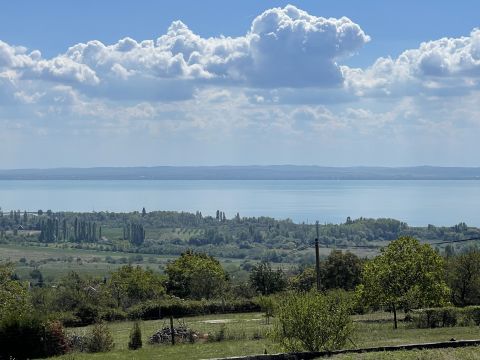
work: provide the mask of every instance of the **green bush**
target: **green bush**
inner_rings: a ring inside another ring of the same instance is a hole
[[[77,327],[82,326],[82,321],[76,316],[71,312],[56,312],[49,314],[50,318],[60,321],[65,327]]]
[[[464,319],[470,320],[468,321],[478,326],[479,324],[480,326],[480,306],[470,306],[463,308],[464,315]]]
[[[69,350],[68,342],[62,325],[58,322],[45,322],[39,318],[34,316],[26,316],[18,317],[12,316],[3,320],[0,324],[0,359],[18,359],[41,358],[64,354]]]
[[[140,327],[138,322],[135,322],[132,329],[130,333],[130,337],[128,345],[129,350],[136,350],[141,348],[142,346],[142,336]]]
[[[269,296],[260,296],[256,299],[256,303],[258,303],[261,309],[264,313],[266,324],[270,324],[270,320],[274,315],[275,300],[273,296],[271,295]]]
[[[431,308],[416,310],[412,312],[411,317],[412,317],[414,326],[418,328],[431,328],[448,327],[459,326],[480,325],[480,306],[470,306],[462,308],[454,307]]]
[[[123,321],[127,319],[128,318],[128,314],[122,310],[120,309],[110,308],[106,308],[108,309],[100,309],[98,314],[100,319],[104,321],[110,322],[113,321]]]
[[[83,326],[95,323],[99,318],[99,311],[98,307],[88,304],[84,304],[79,307],[78,307],[74,313],[74,317],[75,315],[80,321],[80,326]]]
[[[290,293],[280,298],[275,312],[276,316],[276,322],[272,334],[273,339],[281,344],[286,351],[316,351],[337,349],[345,345],[353,331],[353,323],[350,315],[352,306],[350,299],[343,292],[337,291],[329,293],[325,295],[313,290],[307,293]]]
[[[45,324],[45,345],[44,349],[47,356],[54,356],[64,354],[68,352],[70,348],[66,333],[64,329],[62,324],[58,321],[50,321]]]
[[[176,317],[194,316],[210,314],[235,313],[248,312],[257,312],[261,311],[260,305],[255,300],[240,300],[224,302],[220,301],[201,301],[191,300],[167,299],[160,302],[151,301],[140,304],[129,309],[128,316],[131,319],[151,320],[166,317],[172,315]]]
[[[98,323],[93,326],[90,332],[87,336],[86,343],[86,348],[87,352],[95,353],[100,352],[107,352],[113,349],[114,345],[113,338],[110,329],[103,323]]]

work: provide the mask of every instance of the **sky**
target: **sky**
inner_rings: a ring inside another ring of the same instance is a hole
[[[3,3],[0,17],[0,168],[189,165],[309,164],[332,166],[478,166],[480,122],[480,1],[358,1],[353,0],[271,1],[246,0],[226,1],[101,1],[17,0]]]

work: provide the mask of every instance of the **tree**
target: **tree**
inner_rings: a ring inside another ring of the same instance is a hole
[[[390,307],[394,315],[394,328],[397,329],[397,311],[400,307],[407,311],[414,308],[429,306],[437,306],[447,304],[449,293],[449,289],[444,279],[444,265],[443,258],[435,252],[433,248],[427,244],[422,245],[415,239],[411,237],[400,237],[381,250],[380,255],[365,264],[362,275],[363,283],[357,288],[360,298],[372,305],[381,305]]]
[[[292,290],[303,292],[307,292],[311,290],[316,284],[316,272],[314,267],[307,267],[297,275],[289,279],[289,285]]]
[[[130,333],[130,337],[128,345],[129,350],[136,350],[141,348],[142,346],[142,336],[140,327],[138,322],[135,322],[132,329]]]
[[[17,317],[21,317],[22,315],[27,314],[31,311],[30,299],[26,284],[14,279],[13,266],[10,264],[0,264],[0,321],[11,314],[15,314]]]
[[[44,286],[44,282],[43,275],[40,270],[36,269],[35,269],[30,272],[30,277],[34,280],[36,280],[36,284],[34,284],[38,287],[42,287]]]
[[[134,267],[130,265],[126,265],[113,272],[107,284],[109,291],[115,299],[119,307],[127,308],[140,302],[152,299],[157,299],[165,294],[165,290],[163,284],[163,279],[160,275],[156,274],[151,270],[145,270],[138,266]]]
[[[127,230],[127,234],[126,234],[131,243],[136,246],[139,246],[143,244],[145,239],[145,231],[143,225],[139,224],[133,223],[132,224],[128,224]]]
[[[360,282],[360,278],[362,270],[362,261],[354,254],[347,251],[344,253],[338,250],[333,250],[329,255],[325,262],[322,263],[321,280],[322,286],[326,289],[338,289],[353,290]]]
[[[181,298],[208,299],[221,295],[225,288],[228,279],[226,274],[219,261],[213,257],[203,253],[197,253],[189,250],[181,254],[181,256],[174,261],[168,263],[165,270],[168,277],[167,286],[167,290],[172,294]]]
[[[250,281],[252,286],[255,290],[263,295],[268,295],[285,290],[287,283],[285,275],[281,269],[273,270],[269,262],[262,261],[262,262],[253,267],[250,276]]]
[[[145,207],[143,207],[142,210],[142,217],[145,217],[147,213]]]
[[[450,256],[447,261],[448,263],[447,267],[448,271],[447,281],[452,291],[452,300],[456,305],[463,306],[478,304],[480,301],[480,251],[476,248],[472,248],[465,253],[454,256]]]
[[[280,298],[276,311],[277,321],[273,330],[273,338],[287,351],[315,351],[326,350],[330,351],[344,346],[353,331],[353,325],[351,317],[351,304],[345,293],[339,291],[331,292],[325,295],[314,290],[306,293],[290,293]]]

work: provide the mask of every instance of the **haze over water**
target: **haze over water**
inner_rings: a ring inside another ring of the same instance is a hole
[[[462,221],[473,226],[480,226],[480,217],[478,213],[480,194],[480,181],[436,180],[432,181],[396,180],[346,180],[342,181],[310,180],[261,180],[239,181],[235,180],[199,181],[178,180],[122,181],[107,180],[103,181],[76,180],[44,181],[0,181],[0,205],[4,211],[15,209],[34,211],[40,209],[58,211],[111,211],[119,212],[140,211],[144,206],[148,211],[167,210],[192,212],[201,211],[203,215],[214,215],[217,209],[225,212],[229,218],[239,212],[241,216],[268,216],[280,219],[289,218],[296,222],[341,223],[348,217],[387,217],[405,221],[410,225],[423,226],[430,224],[451,226]]]

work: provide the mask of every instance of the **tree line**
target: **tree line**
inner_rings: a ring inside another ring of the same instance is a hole
[[[205,216],[200,212],[192,213],[164,211],[147,211],[144,207],[142,211],[126,213],[106,212],[81,213],[44,211],[30,212],[17,210],[6,213],[0,212],[0,241],[13,242],[20,240],[47,242],[96,243],[105,238],[103,246],[112,251],[132,251],[144,253],[178,255],[191,248],[219,257],[229,257],[277,262],[307,263],[312,260],[312,254],[307,252],[291,252],[296,248],[306,245],[316,237],[315,225],[305,223],[295,223],[290,220],[278,220],[267,217],[242,217],[238,213],[229,219],[223,211],[217,210],[214,216]],[[412,227],[401,221],[390,219],[347,218],[345,222],[340,224],[321,224],[319,230],[319,242],[322,247],[334,247],[343,248],[388,242],[402,236],[411,236],[424,241],[455,240],[480,236],[480,229],[463,223],[441,227],[430,225],[423,227]],[[28,231],[39,232],[35,234]]]

